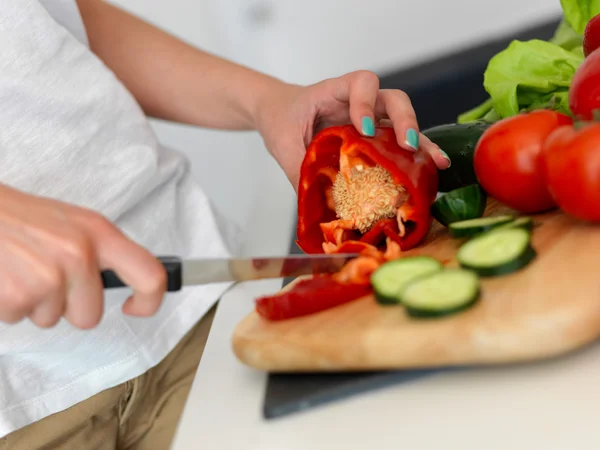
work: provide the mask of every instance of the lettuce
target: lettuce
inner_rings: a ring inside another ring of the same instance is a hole
[[[582,52],[583,40],[583,36],[575,31],[569,24],[566,19],[563,18],[553,36],[549,41],[549,42],[559,46],[569,51],[578,50],[580,47]]]
[[[462,123],[479,120],[493,121],[515,115],[522,111],[545,108],[551,108],[569,115],[568,92],[571,80],[577,69],[583,61],[583,54],[579,45],[571,51],[550,42],[535,39],[523,42],[515,40],[503,51],[494,56],[490,61],[484,75],[484,88],[491,97],[481,105],[459,116],[458,122]]]
[[[515,40],[504,50],[491,58],[484,75],[484,87],[489,96],[488,100],[458,117],[458,122],[484,121],[493,122],[528,110],[547,108],[570,114],[568,103],[568,91],[573,76],[584,58],[583,51],[583,35],[587,22],[593,17],[600,14],[600,0],[560,0],[564,17],[551,39],[548,42],[536,39],[524,42]]]
[[[561,6],[563,10],[565,20],[576,33],[582,35],[589,20],[596,15],[600,14],[600,0],[560,0]]]

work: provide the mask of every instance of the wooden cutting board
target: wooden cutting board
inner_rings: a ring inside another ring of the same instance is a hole
[[[312,315],[279,322],[268,322],[254,312],[243,319],[235,329],[232,339],[233,352],[241,362],[258,369],[274,372],[358,371],[509,363],[553,357],[576,349],[595,340],[600,334],[600,226],[584,224],[556,211],[533,217],[537,225],[534,229],[532,243],[539,255],[528,267],[510,275],[482,280],[482,298],[474,307],[457,315],[433,319],[415,319],[407,316],[402,306],[381,306],[370,296]],[[444,227],[435,222],[428,237],[421,246],[405,253],[409,255],[423,254],[435,257],[456,267],[456,252],[462,241],[451,238]],[[485,215],[518,214],[489,198]]]

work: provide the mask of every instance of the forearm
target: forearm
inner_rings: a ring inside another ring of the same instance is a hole
[[[199,50],[118,8],[101,0],[77,0],[88,33],[91,49],[116,75],[132,93],[147,115],[161,119],[217,129],[255,129],[255,112],[263,92],[279,87],[283,83],[273,78]]]

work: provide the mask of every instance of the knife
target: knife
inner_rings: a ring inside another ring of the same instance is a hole
[[[275,278],[297,277],[303,275],[333,273],[339,271],[349,260],[358,256],[358,254],[304,254],[300,255],[268,257],[260,258],[228,258],[184,260],[176,256],[161,256],[157,258],[163,265],[167,274],[167,292],[179,291],[186,286],[235,281],[236,282]],[[127,286],[112,270],[104,270],[101,274],[104,289],[118,288]]]

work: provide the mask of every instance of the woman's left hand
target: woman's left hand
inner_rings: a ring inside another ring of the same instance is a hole
[[[366,136],[374,135],[375,126],[392,126],[398,139],[398,143],[401,147],[410,151],[421,149],[430,153],[438,168],[444,169],[450,166],[450,159],[439,147],[419,132],[416,116],[409,98],[402,90],[379,89],[379,79],[374,73],[367,71],[356,71],[337,78],[329,79],[305,87],[287,84],[283,84],[263,97],[257,110],[256,125],[268,149],[285,172],[293,187],[297,189],[301,164],[307,147],[316,133],[322,129],[331,126],[352,123],[360,133]]]

